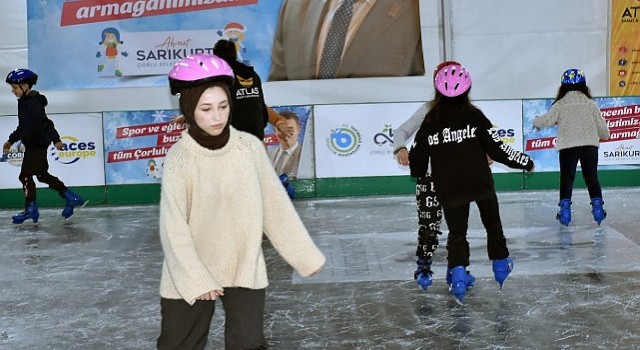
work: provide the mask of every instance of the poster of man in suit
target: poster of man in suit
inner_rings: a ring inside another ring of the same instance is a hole
[[[284,0],[281,7],[271,54],[271,66],[268,81],[301,80],[323,78],[320,73],[323,54],[334,35],[331,30],[332,20],[340,10],[343,3],[353,2],[344,40],[334,78],[387,77],[425,75],[420,28],[419,2],[415,0]]]

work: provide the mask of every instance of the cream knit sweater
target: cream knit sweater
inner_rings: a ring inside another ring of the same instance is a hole
[[[534,118],[533,123],[534,127],[538,128],[551,127],[558,124],[558,133],[555,148],[558,150],[581,146],[594,146],[599,147],[599,139],[607,140],[611,135],[605,120],[601,115],[600,110],[595,102],[582,93],[577,91],[570,91],[562,98],[552,105],[550,109],[546,114]]]
[[[183,299],[192,305],[201,294],[226,287],[243,287],[253,289],[263,289],[268,285],[266,266],[262,249],[263,231],[281,256],[303,276],[307,276],[320,269],[325,261],[324,256],[314,244],[285,191],[268,158],[263,144],[253,135],[231,128],[230,139],[222,149],[212,150],[202,147],[185,131],[180,139],[170,150],[165,159],[162,183],[159,228],[162,246],[165,255],[160,289],[161,297],[173,299]]]

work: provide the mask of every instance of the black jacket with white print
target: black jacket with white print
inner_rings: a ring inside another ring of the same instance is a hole
[[[423,176],[427,171],[430,162],[437,193],[443,208],[451,208],[460,206],[469,202],[488,198],[495,193],[494,182],[487,156],[494,160],[512,168],[523,169],[529,171],[533,168],[534,164],[528,155],[513,149],[507,144],[502,142],[500,138],[492,129],[491,123],[479,109],[473,108],[472,110],[455,112],[449,111],[448,115],[442,115],[436,120],[427,117],[418,131],[410,152],[410,165],[411,175],[415,177]]]

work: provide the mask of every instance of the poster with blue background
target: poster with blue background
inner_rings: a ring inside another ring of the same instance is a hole
[[[640,162],[640,97],[608,97],[604,98],[594,98],[601,111],[601,115],[606,121],[610,131],[610,138],[606,140],[601,140],[599,150],[599,165],[611,170],[616,169],[635,169]],[[536,164],[535,172],[554,171],[559,171],[559,164],[558,153],[554,146],[557,133],[557,126],[536,130],[533,126],[533,119],[548,112],[554,100],[550,99],[538,99],[534,100],[523,100],[523,122],[525,153],[531,155]]]
[[[29,67],[39,73],[38,85],[42,89],[69,89],[127,87],[168,86],[166,75],[175,61],[189,54],[210,50],[218,39],[226,39],[234,41],[238,47],[239,59],[253,66],[260,76],[267,76],[271,61],[270,54],[281,0],[176,1],[170,0],[79,0],[70,1],[56,0],[49,1],[27,0]]]
[[[105,176],[107,185],[122,184],[161,183],[162,168],[166,154],[172,145],[179,140],[181,132],[187,128],[187,124],[177,123],[173,120],[181,113],[177,110],[161,110],[157,111],[107,112],[103,114]]]

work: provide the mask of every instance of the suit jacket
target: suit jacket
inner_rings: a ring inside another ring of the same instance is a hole
[[[302,145],[298,143],[298,146],[291,156],[289,158],[285,164],[282,170],[278,175],[280,175],[280,173],[284,173],[288,174],[289,178],[292,179],[296,178],[300,160]],[[276,157],[278,153],[279,147],[274,147],[268,150],[269,157],[275,168]],[[279,169],[275,169],[276,171]]]
[[[420,29],[418,0],[378,0],[367,15],[350,45],[343,54],[343,58],[337,70],[337,78],[354,77],[378,77],[424,75],[424,67]],[[269,81],[315,79],[317,56],[317,40],[323,20],[329,8],[329,0],[285,0],[282,5],[272,50],[272,63],[269,76]]]

